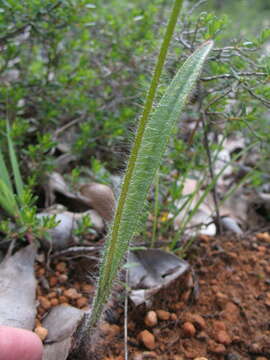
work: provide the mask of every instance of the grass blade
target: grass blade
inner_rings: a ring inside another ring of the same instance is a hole
[[[12,185],[6,165],[3,154],[0,147],[0,179],[6,184],[10,191],[13,191]]]
[[[16,219],[18,218],[19,214],[19,209],[13,192],[8,186],[1,178],[0,181],[0,207],[6,211],[6,213]]]
[[[7,120],[7,135],[8,145],[10,160],[14,177],[15,185],[18,197],[20,201],[22,200],[23,192],[23,183],[18,163],[14,145],[11,136],[10,126]]]

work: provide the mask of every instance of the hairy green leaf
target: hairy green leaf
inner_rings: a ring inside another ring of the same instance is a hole
[[[150,186],[156,173],[175,124],[179,120],[183,107],[189,96],[195,83],[199,76],[204,63],[213,45],[213,41],[208,41],[194,52],[183,65],[174,78],[161,100],[155,111],[144,125],[140,122],[132,151],[130,157],[119,200],[113,224],[106,243],[104,255],[102,260],[97,292],[95,299],[90,321],[90,326],[94,326],[100,317],[104,306],[110,295],[113,281],[115,278],[124,256],[128,249],[129,244],[136,230],[137,223]]]

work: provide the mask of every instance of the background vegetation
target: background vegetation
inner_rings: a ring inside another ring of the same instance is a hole
[[[81,0],[21,0],[2,0],[0,8],[0,128],[3,153],[6,148],[6,119],[10,121],[11,131],[25,184],[38,196],[37,206],[43,209],[42,188],[46,173],[59,168],[59,155],[67,154],[72,157],[63,170],[76,184],[86,168],[93,180],[110,183],[112,174],[119,174],[123,168],[135,122],[141,108],[164,26],[171,2],[167,0],[140,1],[108,0],[91,1]],[[158,207],[154,204],[157,217],[169,212],[176,213],[174,201],[181,196],[181,188],[176,185],[194,171],[203,172],[211,179],[209,172],[209,155],[220,149],[222,141],[218,135],[228,136],[240,132],[245,136],[247,146],[261,151],[260,163],[252,169],[250,184],[256,187],[265,181],[265,171],[269,166],[269,154],[270,134],[265,130],[269,124],[269,75],[270,71],[269,52],[269,18],[270,8],[268,1],[258,0],[224,1],[187,1],[174,39],[162,84],[159,89],[160,96],[178,67],[198,45],[209,38],[215,38],[216,48],[189,105],[185,117],[190,122],[194,121],[199,124],[193,136],[183,129],[176,129],[176,136],[160,169]],[[215,140],[205,146],[205,140],[210,132],[215,134]],[[206,119],[204,124],[200,123],[202,116]]]

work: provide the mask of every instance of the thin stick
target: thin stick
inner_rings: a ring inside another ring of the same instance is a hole
[[[215,177],[212,161],[211,155],[208,138],[208,134],[206,122],[205,115],[206,114],[202,113],[202,118],[203,130],[205,149],[207,154],[209,170],[210,176],[212,180],[213,181]],[[217,230],[217,234],[221,234],[221,227],[220,214],[219,209],[217,192],[216,188],[216,184],[217,183],[213,182],[213,187],[211,192],[212,192],[215,209],[216,215],[216,220],[217,218],[216,224]]]

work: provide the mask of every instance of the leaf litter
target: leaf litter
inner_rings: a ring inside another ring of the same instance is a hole
[[[90,272],[96,273],[100,243],[96,244],[92,242],[78,246],[74,232],[81,218],[87,214],[91,217],[93,225],[97,232],[103,232],[107,222],[111,219],[115,203],[113,194],[109,187],[94,182],[83,186],[81,192],[72,193],[61,175],[53,172],[46,188],[48,203],[53,204],[60,199],[63,205],[59,207],[54,205],[38,215],[40,217],[56,215],[56,222],[60,222],[51,232],[51,238],[54,244],[43,241],[43,246],[50,248],[53,268],[49,267],[45,260],[39,260],[35,268],[38,283],[37,288],[34,273],[34,262],[36,255],[36,250],[32,244],[18,251],[0,264],[0,278],[2,293],[0,302],[1,316],[1,324],[20,327],[34,330],[44,341],[44,359],[49,360],[55,359],[59,360],[66,359],[72,349],[77,327],[84,313],[89,311],[89,305],[94,293]],[[187,359],[200,355],[210,356],[211,359],[227,359],[227,354],[244,351],[250,354],[269,355],[264,333],[261,338],[254,338],[249,348],[246,343],[245,350],[240,350],[235,339],[228,345],[224,344],[211,332],[215,325],[212,321],[207,321],[209,314],[202,311],[200,316],[208,323],[209,329],[205,333],[198,323],[201,319],[196,313],[206,305],[200,305],[200,300],[210,295],[202,290],[209,281],[202,278],[208,274],[212,274],[213,257],[221,257],[227,267],[235,256],[226,249],[229,238],[222,242],[213,250],[209,247],[212,241],[216,244],[220,241],[206,234],[201,237],[202,245],[196,245],[200,252],[206,242],[206,249],[209,254],[209,260],[202,269],[196,262],[192,265],[176,256],[160,249],[139,250],[130,252],[128,263],[129,281],[128,279],[129,296],[133,304],[129,310],[129,336],[131,359],[140,356],[153,358],[178,359],[174,345],[183,339],[177,350]],[[246,197],[240,189],[234,197],[227,200],[220,207],[223,226],[239,236],[243,233],[248,216],[248,209],[254,198]],[[122,327],[122,303],[120,299],[118,304],[111,311],[115,314],[104,320],[115,319],[114,323],[106,322],[102,329],[107,329],[103,336],[104,352],[111,358],[122,359],[122,341],[117,340],[119,335],[111,342],[114,335],[123,331],[109,331],[111,326]],[[193,220],[195,225],[205,223],[213,218],[214,209],[212,197],[208,195]],[[155,311],[159,324],[154,331],[155,345],[148,347],[145,337],[150,336],[143,320],[149,311]],[[232,303],[239,302],[240,295],[226,287],[216,295],[220,299],[233,297]],[[188,179],[183,188],[186,195],[191,194],[197,186],[195,179]],[[264,267],[257,273],[265,278],[265,283],[269,285],[269,263],[262,259]],[[164,357],[164,339],[157,334],[162,333],[165,328],[169,337],[170,350],[165,352],[168,357]],[[255,201],[268,204],[268,193],[264,189],[255,197]],[[269,243],[269,237],[266,233],[256,238],[255,251],[262,247],[267,252],[267,247],[258,245],[259,240]],[[87,277],[80,278],[86,272],[80,268],[84,254],[88,271]],[[267,295],[258,299],[268,310],[270,302]],[[194,266],[199,277],[200,291],[193,279]],[[219,311],[222,300],[217,300],[218,307],[215,311],[211,309],[210,314]],[[216,286],[213,278],[208,285],[210,290]],[[81,212],[69,212],[70,206]],[[19,293],[21,300],[18,308],[17,299]],[[239,274],[245,273],[239,264]],[[260,322],[258,315],[251,315]],[[103,195],[106,201],[100,201]],[[216,233],[212,229],[211,236]],[[196,335],[192,335],[194,327]],[[220,186],[226,186],[220,181]],[[194,313],[190,315],[191,307]],[[173,333],[170,331],[173,323]],[[106,338],[111,340],[106,344]],[[236,335],[228,334],[232,338]],[[199,301],[196,305],[199,293]]]

